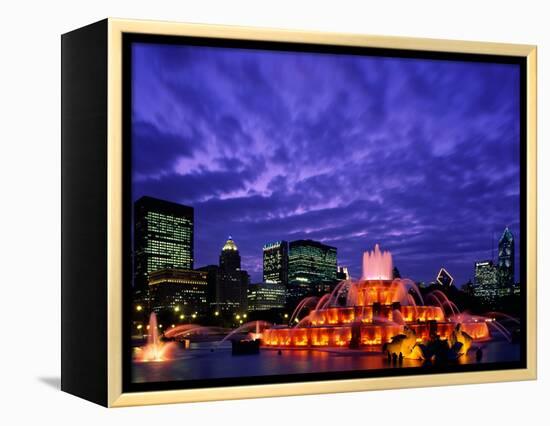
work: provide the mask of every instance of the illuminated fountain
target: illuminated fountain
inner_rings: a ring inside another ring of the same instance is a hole
[[[426,347],[431,340],[446,340],[454,349],[457,356],[467,352],[473,340],[482,340],[490,337],[487,321],[479,317],[469,316],[460,312],[441,290],[431,293],[424,300],[416,284],[409,279],[393,278],[392,254],[388,251],[382,251],[377,244],[372,252],[364,252],[362,278],[357,281],[348,280],[340,282],[331,293],[320,297],[307,297],[299,303],[290,319],[291,326],[265,328],[262,333],[262,345],[269,347],[338,347],[359,348],[382,344],[387,354],[413,358],[426,358]],[[307,310],[307,315],[300,317]]]
[[[135,358],[137,362],[162,362],[171,359],[171,353],[176,343],[170,342],[161,342],[158,332],[158,328],[156,315],[153,311],[150,315],[148,328],[147,343],[145,346],[139,348],[135,348],[136,353]]]

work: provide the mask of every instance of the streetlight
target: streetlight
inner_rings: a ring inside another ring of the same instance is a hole
[[[219,316],[219,312],[217,311],[215,311],[214,315],[217,316]]]
[[[175,306],[174,309],[175,312],[179,312],[180,311],[180,307],[179,306]]]
[[[182,320],[186,317],[182,314],[179,316],[180,320]]]
[[[136,307],[136,311],[140,312],[141,310],[142,312],[142,308],[143,309],[141,305],[137,305]]]
[[[243,318],[247,318],[247,314],[245,314],[247,313],[243,314]]]

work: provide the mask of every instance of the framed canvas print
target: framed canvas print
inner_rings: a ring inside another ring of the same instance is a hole
[[[115,406],[534,379],[536,375],[536,54],[535,46],[323,33],[108,19],[62,36],[62,390],[107,406]]]

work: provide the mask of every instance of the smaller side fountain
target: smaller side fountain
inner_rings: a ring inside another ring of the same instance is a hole
[[[158,333],[158,327],[156,314],[152,312],[149,319],[147,341],[146,345],[142,347],[136,348],[136,353],[135,357],[137,362],[162,362],[171,359],[171,354],[176,344],[172,342],[162,342]]]

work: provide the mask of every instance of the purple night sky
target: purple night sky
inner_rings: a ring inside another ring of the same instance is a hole
[[[493,238],[495,243],[507,224],[516,238],[516,277],[518,272],[520,199],[519,168],[519,66],[477,63],[200,47],[134,43],[133,48],[133,76],[132,135],[133,199],[148,195],[195,207],[195,267],[218,262],[219,252],[230,234],[241,251],[243,268],[250,272],[253,283],[261,280],[263,243],[277,240],[314,239],[337,247],[339,264],[349,267],[353,278],[359,277],[362,253],[376,244],[391,251],[401,274],[416,281],[433,281],[440,267],[445,266],[460,286],[473,276],[473,262],[490,258]]]

